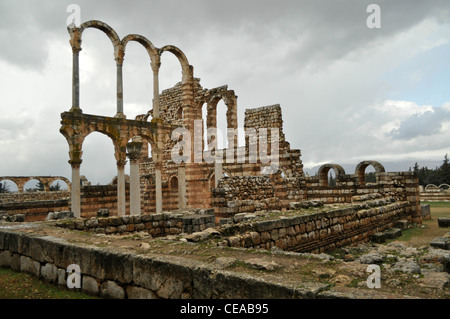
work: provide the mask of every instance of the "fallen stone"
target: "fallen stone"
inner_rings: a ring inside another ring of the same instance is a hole
[[[278,269],[282,267],[273,261],[267,261],[254,258],[243,262],[245,263],[245,264],[253,268],[260,270],[273,271]]]
[[[384,232],[386,237],[387,238],[391,239],[399,237],[403,234],[402,233],[401,229],[397,228],[392,228]]]
[[[381,232],[376,232],[378,233],[375,233],[370,236],[370,240],[373,242],[380,243],[385,242],[385,234]]]
[[[101,208],[103,209],[99,209],[99,211],[97,213],[97,217],[109,217],[110,215],[109,209]]]
[[[394,272],[398,271],[409,274],[419,274],[421,273],[421,269],[419,265],[413,261],[407,260],[405,261],[400,261],[392,265],[391,269],[389,270]]]
[[[224,269],[230,267],[235,264],[236,260],[235,258],[227,257],[218,257],[217,260],[216,258],[212,264],[215,268],[222,269]]]
[[[423,278],[419,278],[418,281],[421,285],[430,288],[439,289],[443,289],[449,286],[450,277],[449,274],[448,274],[441,272],[425,272]]]
[[[439,217],[438,219],[438,223],[439,227],[450,227],[450,217]]]
[[[408,220],[398,220],[395,224],[395,226],[394,227],[399,229],[402,230],[406,229],[408,225]]]
[[[430,205],[428,204],[422,204],[421,207],[421,216],[423,220],[430,220],[431,218],[431,214]]]
[[[450,250],[450,239],[447,237],[436,237],[430,242],[430,246],[446,250]]]
[[[56,220],[61,219],[75,218],[74,217],[74,213],[70,211],[64,211],[60,212],[56,212],[54,213],[54,217]]]
[[[362,264],[380,264],[383,262],[384,258],[381,254],[377,253],[371,253],[364,255],[359,258],[359,262]]]

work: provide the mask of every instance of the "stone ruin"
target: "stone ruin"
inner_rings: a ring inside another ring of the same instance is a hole
[[[105,252],[102,248],[75,244],[73,237],[69,242],[47,235],[57,229],[62,237],[67,229],[103,236],[136,234],[191,243],[213,240],[212,246],[260,249],[267,250],[276,255],[281,251],[311,258],[310,251],[326,262],[332,257],[321,253],[371,240],[377,243],[396,236],[410,223],[422,222],[418,180],[413,172],[386,172],[382,164],[375,161],[363,161],[357,165],[353,174],[347,174],[341,165],[331,163],[322,165],[317,175],[312,177],[304,175],[300,149],[292,149],[283,132],[282,110],[280,104],[245,110],[244,131],[239,132],[237,125],[237,95],[226,86],[209,89],[203,88],[185,54],[175,46],[169,45],[158,48],[143,36],[134,34],[120,38],[112,28],[103,22],[93,20],[68,28],[73,55],[72,108],[61,114],[61,131],[68,143],[72,178],[67,191],[36,193],[34,198],[27,194],[0,194],[0,209],[23,214],[26,221],[49,220],[50,230],[44,225],[32,227],[32,234],[0,228],[0,265],[34,274],[54,283],[64,284],[67,277],[65,270],[68,264],[80,263],[83,278],[82,291],[111,298],[351,298],[355,295],[333,291],[325,284],[297,287],[221,271],[236,262],[234,258],[213,256],[213,268],[198,261],[164,257],[151,257],[118,250]],[[83,31],[87,28],[96,28],[105,33],[112,42],[117,69],[117,111],[114,117],[84,114],[79,104],[79,56]],[[151,110],[130,120],[126,117],[123,105],[122,69],[126,46],[131,40],[140,43],[149,54],[153,76],[153,104]],[[109,185],[93,186],[80,174],[83,141],[92,131],[108,135],[114,146],[118,174]],[[159,92],[159,70],[164,52],[174,53],[181,65],[181,81],[171,88]],[[222,150],[217,148],[217,104],[222,100],[226,106],[227,137],[228,147]],[[270,271],[279,268],[273,261],[262,261],[264,254],[244,262],[247,266]],[[369,165],[375,169],[376,183],[365,183],[365,171]],[[24,207],[7,198],[12,195],[30,197]],[[142,250],[160,249],[158,244],[143,242],[138,247]],[[336,175],[336,185],[329,185],[328,175],[331,169]],[[206,128],[203,124],[202,107],[207,104]],[[124,174],[126,160],[130,160],[130,177]],[[238,146],[238,134],[244,134],[245,146]],[[48,208],[36,213],[38,204]],[[212,134],[204,138],[205,131],[212,129]],[[246,249],[249,256],[255,253]]]

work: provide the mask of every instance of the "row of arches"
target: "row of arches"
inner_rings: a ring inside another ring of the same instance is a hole
[[[438,186],[437,186],[433,184],[429,184],[424,188],[426,192],[427,191],[434,191],[438,190],[439,191],[444,190],[448,190],[450,189],[450,185],[445,183]]]
[[[343,167],[337,164],[325,164],[320,167],[318,171],[319,183],[320,186],[329,186],[329,178],[328,178],[330,170],[333,170],[336,180],[341,180],[345,178],[346,173]],[[358,180],[359,185],[365,185],[366,183],[365,176],[366,170],[370,165],[375,171],[375,173],[384,173],[385,169],[382,164],[376,161],[363,161],[358,164],[355,169],[355,174]]]
[[[23,193],[29,191],[41,191],[66,190],[70,190],[71,185],[70,181],[66,178],[61,176],[55,176],[51,177],[47,176],[2,176],[0,180],[2,192]]]
[[[72,107],[71,111],[81,112],[79,101],[79,53],[81,50],[82,37],[83,31],[89,28],[94,28],[104,32],[111,41],[113,47],[117,70],[117,110],[116,117],[126,118],[123,108],[123,96],[122,69],[126,48],[129,42],[134,41],[142,45],[148,54],[150,59],[150,64],[153,74],[153,118],[159,118],[159,80],[158,76],[161,63],[161,57],[164,52],[170,52],[177,58],[181,66],[182,76],[182,83],[185,84],[189,82],[193,79],[193,69],[184,53],[178,48],[172,45],[167,45],[160,48],[155,47],[152,42],[142,35],[134,34],[130,34],[120,39],[116,31],[107,24],[101,21],[95,20],[91,20],[83,23],[78,27],[73,24],[68,26],[68,31],[70,35],[70,42],[73,54],[72,98]]]

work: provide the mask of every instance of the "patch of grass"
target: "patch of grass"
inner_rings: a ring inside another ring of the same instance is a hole
[[[363,279],[357,278],[356,278],[352,280],[351,283],[348,284],[347,287],[354,288],[358,288],[358,284],[363,281]]]
[[[58,288],[55,286],[48,283],[44,282],[33,276],[25,273],[18,272],[5,268],[0,268],[0,299],[100,299],[97,297],[92,296],[76,291],[72,291]]]
[[[424,201],[420,203],[423,204],[427,204],[431,206],[429,207],[445,207],[450,209],[450,202],[430,202]]]

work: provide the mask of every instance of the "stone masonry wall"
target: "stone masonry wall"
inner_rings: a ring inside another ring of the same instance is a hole
[[[384,198],[355,204],[351,207],[310,214],[306,214],[278,219],[259,221],[255,220],[245,223],[226,225],[221,229],[221,234],[229,234],[226,239],[229,246],[234,247],[256,248],[269,249],[275,246],[281,249],[299,252],[311,252],[315,253],[327,251],[336,248],[369,240],[371,235],[394,226],[396,221],[410,218],[410,206],[408,202],[397,201],[393,198]]]
[[[256,299],[279,298],[315,298],[318,294],[302,288],[285,286],[271,282],[267,282],[255,277],[245,276],[211,268],[200,262],[188,259],[162,256],[153,257],[122,253],[113,251],[103,248],[80,246],[60,239],[10,231],[0,230],[0,267],[8,267],[14,270],[29,273],[55,285],[66,286],[68,273],[66,272],[68,265],[75,264],[80,266],[81,284],[81,291],[106,298],[125,299],[154,299],[158,298],[171,299],[207,299],[252,298]]]
[[[251,212],[272,209],[280,209],[281,207],[278,198],[274,197],[274,188],[268,176],[237,176],[233,177],[228,177],[220,179],[218,187],[212,189],[212,194],[213,198],[212,205],[219,208],[218,217],[229,217],[235,215],[236,213]]]
[[[93,217],[89,219],[74,219],[66,220],[57,224],[58,227],[80,230],[96,233],[109,234],[118,234],[131,233],[139,231],[144,231],[149,233],[153,237],[157,237],[187,233],[198,232],[210,227],[214,227],[214,215],[208,214],[195,214],[167,213],[154,214],[132,215],[103,218],[99,218]]]

